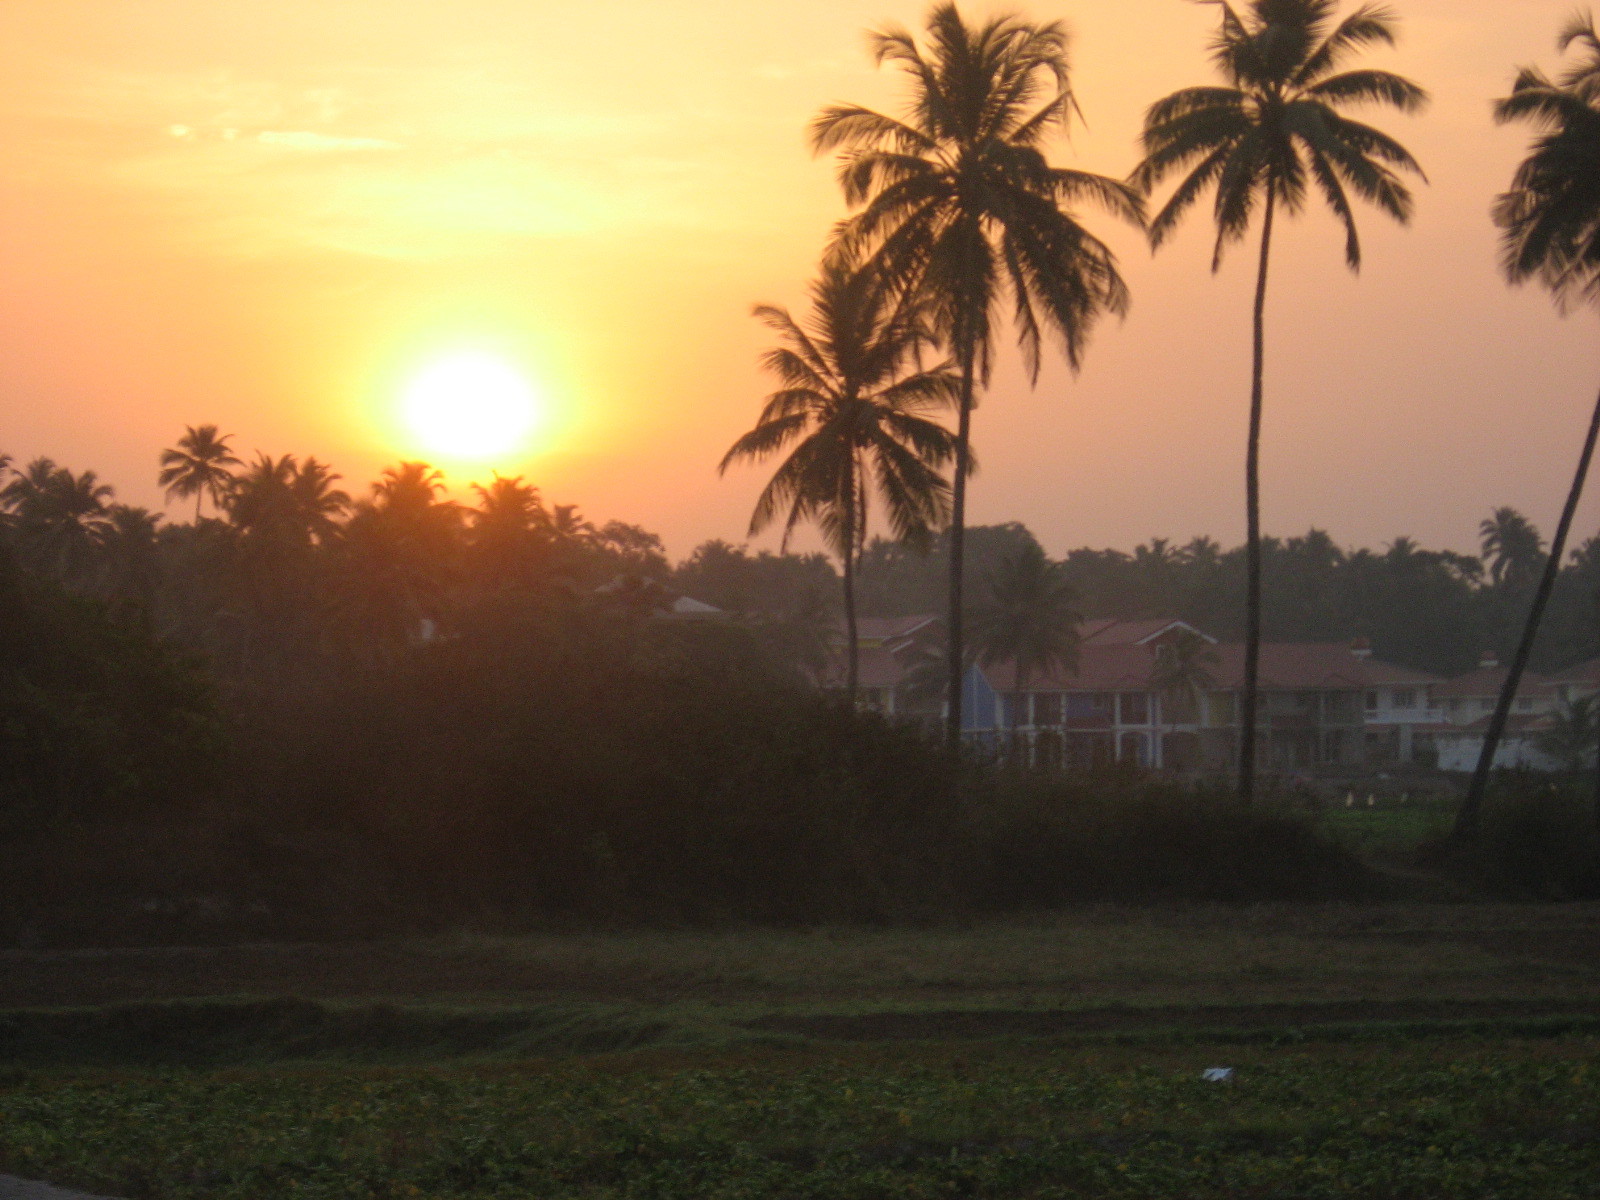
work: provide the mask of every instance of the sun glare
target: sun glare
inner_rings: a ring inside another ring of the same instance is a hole
[[[404,390],[402,401],[403,422],[429,453],[449,458],[478,461],[518,451],[525,446],[544,416],[538,396],[525,376],[504,359],[484,352],[460,352],[435,360],[413,377]]]

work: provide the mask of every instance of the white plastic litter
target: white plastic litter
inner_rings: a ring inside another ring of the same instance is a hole
[[[1218,1082],[1232,1082],[1234,1075],[1234,1069],[1226,1067],[1213,1067],[1204,1070],[1202,1076],[1203,1081]]]

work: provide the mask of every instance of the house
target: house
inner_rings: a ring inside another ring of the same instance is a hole
[[[1437,765],[1443,770],[1474,771],[1494,709],[1509,672],[1492,653],[1484,654],[1477,669],[1437,685],[1433,692],[1445,723],[1434,736],[1437,749]],[[1576,685],[1524,671],[1494,758],[1494,767],[1527,767],[1550,770],[1555,764],[1537,748],[1538,734],[1549,727],[1553,716]]]
[[[1014,663],[976,664],[966,673],[963,696],[963,732],[969,741],[1042,767],[1080,768],[1116,762],[1183,771],[1226,772],[1237,761],[1244,644],[1223,642],[1177,619],[1084,621],[1075,666],[1019,676]],[[1477,670],[1452,679],[1377,659],[1365,638],[1348,643],[1263,643],[1258,670],[1257,759],[1263,770],[1284,771],[1412,764],[1462,772],[1473,769],[1507,670],[1487,655]],[[934,615],[861,619],[860,693],[862,705],[899,718],[937,722],[942,711],[944,621]],[[1600,658],[1550,677],[1525,673],[1495,764],[1550,769],[1554,764],[1536,745],[1561,706],[1582,695],[1600,695]],[[1157,685],[1162,650],[1187,637],[1206,642],[1205,682],[1190,694],[1165,692]]]

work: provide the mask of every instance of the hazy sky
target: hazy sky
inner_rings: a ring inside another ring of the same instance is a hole
[[[763,471],[751,467],[719,480],[714,466],[770,388],[755,364],[767,336],[748,314],[756,300],[798,305],[829,226],[843,213],[829,164],[808,155],[803,128],[820,106],[841,99],[893,107],[898,81],[870,66],[862,31],[887,20],[915,23],[926,6],[893,0],[690,3],[673,0],[72,0],[3,0],[0,12],[0,450],[96,469],[129,501],[158,505],[155,456],[191,423],[218,422],[246,450],[317,454],[362,486],[387,462],[423,455],[393,415],[404,381],[436,354],[464,345],[490,348],[523,365],[547,394],[554,421],[533,454],[472,469],[446,463],[453,483],[516,472],[595,519],[624,518],[662,532],[675,556],[707,536],[740,540]],[[1281,237],[1270,301],[1264,472],[1265,528],[1283,535],[1320,525],[1342,543],[1376,545],[1401,534],[1468,550],[1489,507],[1511,503],[1552,529],[1600,372],[1600,337],[1589,314],[1561,320],[1541,292],[1501,284],[1488,208],[1522,151],[1527,131],[1493,127],[1488,110],[1522,62],[1549,65],[1571,0],[1397,0],[1402,44],[1372,60],[1414,77],[1435,95],[1424,117],[1373,116],[1415,151],[1430,175],[1410,230],[1364,212],[1365,271],[1350,276],[1332,220],[1313,213]],[[1135,301],[1128,320],[1099,328],[1079,378],[1052,363],[1033,392],[1012,363],[974,417],[983,472],[972,488],[972,521],[1025,520],[1052,550],[1206,534],[1240,539],[1252,260],[1247,248],[1211,276],[1205,209],[1183,236],[1153,259],[1140,237],[1088,216],[1119,249]],[[1214,10],[1180,0],[1034,2],[1020,11],[1069,23],[1084,127],[1056,149],[1059,160],[1117,176],[1132,168],[1143,107],[1170,90],[1211,80],[1205,45]],[[1578,538],[1600,525],[1600,496],[1583,510]]]

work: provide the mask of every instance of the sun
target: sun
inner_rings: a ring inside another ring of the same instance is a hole
[[[525,447],[544,417],[540,398],[527,378],[507,361],[491,353],[464,350],[432,361],[409,381],[402,395],[401,414],[405,425],[429,452],[452,459],[479,461],[513,453]]]

